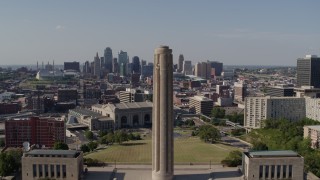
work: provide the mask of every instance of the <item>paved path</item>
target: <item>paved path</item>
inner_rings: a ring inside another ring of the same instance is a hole
[[[222,165],[212,165],[210,170],[207,165],[175,165],[175,180],[207,180],[211,178],[218,180],[241,180],[241,174],[239,173],[237,168],[232,168],[222,167]],[[117,165],[117,170],[114,177],[118,180],[151,180],[151,165]],[[88,180],[97,180],[104,179],[109,180],[114,169],[114,165],[106,167],[100,167],[88,168],[88,172],[85,179]]]

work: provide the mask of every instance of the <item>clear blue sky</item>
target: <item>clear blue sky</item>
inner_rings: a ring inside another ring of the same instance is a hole
[[[13,1],[0,1],[0,65],[17,64],[36,64],[36,60],[45,62],[55,60],[56,64],[61,64],[65,61],[92,61],[97,51],[102,57],[104,48],[111,47],[115,56],[121,50],[127,51],[130,58],[136,55],[148,61],[153,61],[153,50],[160,45],[169,45],[173,50],[175,63],[179,54],[184,54],[185,59],[195,62],[210,60],[218,60],[230,65],[295,65],[297,57],[302,57],[306,54],[320,54],[320,1],[272,0],[268,1],[244,0],[239,1],[223,0],[219,1],[209,0],[177,0],[173,1],[165,0],[116,0],[110,1],[100,0],[56,0],[52,1],[34,0],[27,0]]]

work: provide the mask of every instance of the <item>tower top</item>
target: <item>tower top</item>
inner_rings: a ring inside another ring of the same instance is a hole
[[[172,53],[172,49],[169,48],[169,46],[161,45],[160,47],[155,49],[155,54],[171,54]]]

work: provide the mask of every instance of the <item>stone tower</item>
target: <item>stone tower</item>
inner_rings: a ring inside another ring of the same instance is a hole
[[[173,65],[172,50],[167,46],[161,46],[155,50],[154,60],[153,85],[153,110],[152,117],[153,115],[152,140],[152,180],[172,180],[174,171],[173,154],[173,89],[172,85],[173,81]]]

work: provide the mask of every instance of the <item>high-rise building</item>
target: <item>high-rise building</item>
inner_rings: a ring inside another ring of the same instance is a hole
[[[94,56],[94,74],[93,75],[97,77],[99,79],[100,79],[101,71],[101,63],[100,59],[98,55],[98,51],[95,58]]]
[[[184,62],[184,58],[183,54],[181,54],[179,55],[178,64],[178,72],[182,72],[184,68],[183,69]]]
[[[192,71],[192,62],[190,61],[183,61],[183,73],[186,75],[192,75],[193,74]]]
[[[72,62],[64,62],[64,70],[73,70],[79,72],[80,72],[80,66],[79,62],[74,62],[76,61]]]
[[[118,62],[120,73],[121,71],[123,72],[123,76],[126,76],[128,72],[127,73],[128,58],[127,52],[125,52],[121,50],[118,54]]]
[[[247,90],[247,85],[242,82],[238,83],[236,83],[238,82],[234,83],[234,100],[238,102],[243,102],[247,94],[246,92]]]
[[[306,103],[304,98],[290,97],[272,97],[269,96],[265,97],[248,97],[245,99],[244,120],[244,127],[248,129],[255,129],[263,127],[263,121],[267,119],[276,119],[274,120],[282,119],[286,119],[292,121],[297,121],[305,118],[306,114]]]
[[[132,59],[132,72],[136,74],[137,73],[141,73],[141,69],[140,66],[141,68],[140,64],[140,60],[138,56],[134,56]]]
[[[202,114],[208,116],[210,116],[211,112],[213,108],[213,100],[210,99],[203,96],[194,96],[189,99],[189,104],[190,112],[197,114]]]
[[[109,73],[114,72],[113,67],[113,58],[112,49],[109,47],[107,47],[104,51],[104,58],[105,62],[104,66],[107,72]]]
[[[212,62],[207,62],[211,64],[211,68],[213,68],[215,73],[214,72],[214,76],[221,76],[221,74],[223,70],[223,63],[215,61],[210,61]]]
[[[36,117],[31,117],[30,119],[16,120],[9,120],[5,122],[5,133],[6,147],[23,147],[23,143],[28,142],[31,144],[37,144],[41,146],[49,147],[53,147],[54,143],[58,141],[65,142],[65,121],[60,121],[53,119],[42,118]]]
[[[198,62],[195,66],[195,74],[194,75],[198,77],[201,77],[202,76],[202,72],[201,69],[202,71],[202,67],[201,63]]]
[[[117,58],[113,58],[112,64],[113,70],[112,68],[113,72],[114,73],[119,73],[119,67]]]
[[[312,86],[316,88],[320,88],[320,57],[318,57],[315,55],[306,55],[306,57],[297,59],[297,85],[298,87],[305,86]]]
[[[154,76],[153,91],[154,89],[152,119],[153,119],[152,128],[152,180],[173,180],[174,169],[173,138],[173,73],[172,68],[173,70],[172,50],[167,46],[162,46],[156,49],[155,48],[154,63]],[[163,98],[165,97],[171,97],[169,98]]]

